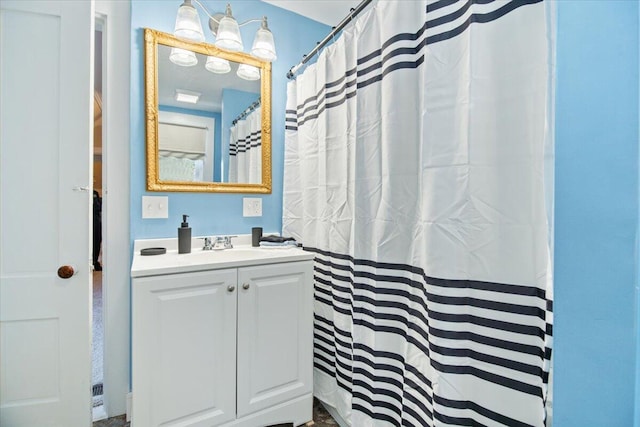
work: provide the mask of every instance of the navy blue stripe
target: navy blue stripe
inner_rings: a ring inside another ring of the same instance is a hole
[[[430,350],[436,353],[444,356],[469,358],[490,364],[537,376],[541,378],[543,377],[543,371],[541,367],[536,366],[523,363],[478,352],[474,350],[466,348],[459,348],[455,349],[438,346],[430,342],[429,346]]]
[[[427,44],[432,44],[453,38],[461,34],[473,23],[487,23],[495,20],[520,7],[541,2],[543,0],[515,0],[492,12],[485,14],[473,14],[459,26],[451,30],[427,37]]]
[[[545,354],[544,350],[537,346],[508,341],[485,336],[466,331],[450,331],[438,329],[431,326],[428,327],[428,333],[426,333],[419,327],[411,322],[410,329],[414,330],[426,338],[429,334],[437,337],[452,340],[468,340],[481,344],[539,357],[540,359],[544,358]],[[370,311],[356,309],[356,313],[365,313],[376,319],[385,318],[388,320],[397,320],[406,325],[407,321],[404,317],[398,317],[397,319],[389,318],[390,315],[380,315]],[[332,307],[325,298],[317,298],[322,302]],[[466,321],[461,317],[456,321],[463,322]],[[338,311],[344,312],[345,310],[340,307]]]
[[[432,388],[432,384],[430,380],[421,372],[415,367],[411,365],[410,365],[405,364],[405,369],[413,375],[420,381],[425,384],[431,389]],[[414,388],[418,388],[420,387],[414,386]]]
[[[429,413],[430,411],[425,404],[424,400],[428,401],[430,405],[433,402],[431,384],[426,389],[419,385],[414,381],[409,378],[404,377],[404,384],[405,385],[404,392],[404,397],[407,398],[411,397],[416,400],[409,399],[416,405],[420,407],[422,411]],[[421,396],[418,399],[415,395]]]
[[[469,9],[472,5],[477,4],[486,4],[493,3],[495,0],[469,0],[459,9],[447,15],[443,15],[442,17],[429,21],[427,21],[427,27],[431,29],[443,24],[454,21],[464,15]],[[441,8],[448,6],[457,2],[457,0],[452,3],[447,4],[439,5],[435,3],[427,6],[427,14]]]
[[[438,329],[430,326],[429,329],[429,334],[443,339],[460,340],[468,340],[476,343],[521,353],[539,357],[541,360],[544,356],[544,350],[540,347],[531,345],[518,343],[485,336],[468,331],[450,331]]]
[[[448,399],[435,395],[434,398],[435,403],[446,407],[464,410],[471,410],[485,417],[497,422],[501,423],[510,427],[534,427],[530,425],[490,410],[483,407],[471,401],[459,401]]]
[[[430,362],[432,366],[441,372],[462,375],[471,375],[484,380],[515,390],[538,397],[542,399],[543,395],[541,387],[531,385],[509,378],[482,370],[472,366],[466,366],[449,365],[443,364],[432,359]]]
[[[332,377],[335,377],[335,372],[330,369],[326,366],[322,364],[315,362],[315,359],[313,364],[314,368],[318,369],[322,371],[328,375]]]
[[[331,340],[319,334],[315,333],[314,334],[314,339],[321,341],[331,347],[329,347],[329,348],[334,346],[334,342]]]
[[[366,364],[372,368],[376,372],[386,371],[391,372],[401,377],[402,377],[404,373],[402,369],[394,365],[386,363],[379,363],[370,361],[368,358],[362,356],[354,355],[352,360]],[[401,389],[402,387],[402,382],[388,378],[387,382]],[[373,378],[373,376],[368,373],[366,374],[362,374]],[[354,366],[354,373],[356,372],[356,368]]]
[[[355,74],[361,76],[383,67],[385,62],[398,55],[416,53],[426,45],[450,39],[462,33],[473,23],[487,23],[495,20],[520,7],[541,2],[543,0],[515,0],[489,13],[481,14],[473,14],[459,26],[451,30],[426,37],[415,48],[399,48],[386,55],[377,63],[364,69],[358,70],[357,66],[349,70],[337,80],[327,83],[323,87],[316,95],[308,98],[297,107],[298,116],[301,120],[308,112],[315,111],[325,98],[321,95],[326,91],[342,83],[346,77]],[[486,4],[492,2],[489,0],[470,0],[459,9],[447,15],[428,21],[415,33],[400,33],[390,38],[382,44],[381,48],[359,58],[357,64],[361,65],[373,59],[381,56],[384,49],[395,43],[405,40],[417,40],[422,37],[427,28],[433,28],[453,21],[463,16],[473,4]],[[424,55],[415,61],[407,61],[394,64],[386,69],[379,75],[358,83],[357,88],[363,88],[380,81],[391,72],[403,69],[414,69],[420,66],[424,61]],[[433,11],[452,4],[449,0],[445,0],[427,6],[427,12]],[[319,112],[306,117],[301,121],[300,125],[309,120],[317,119]],[[340,105],[348,99],[344,97],[330,105],[334,107]],[[306,106],[316,100],[316,105]],[[331,94],[342,93],[338,91]]]
[[[389,423],[394,426],[400,426],[398,419],[382,413],[370,411],[368,408],[357,403],[352,403],[352,410],[362,412],[374,419],[384,421]],[[375,408],[380,407],[387,407],[391,405],[386,402],[372,399],[365,395],[361,393],[356,393],[354,390],[353,397],[354,400],[358,398],[368,403]]]
[[[428,284],[441,287],[454,288],[464,288],[491,291],[509,294],[528,296],[534,296],[546,300],[544,290],[533,286],[506,284],[495,282],[488,282],[472,280],[448,279],[434,277],[426,275],[422,268],[405,264],[379,262],[371,260],[360,259],[356,259],[349,255],[332,252],[311,247],[305,246],[305,250],[332,258],[348,261],[355,265],[361,265],[381,269],[405,271],[418,275],[423,276]],[[340,264],[331,264],[332,267]]]
[[[409,392],[404,392],[403,398],[409,401],[419,408],[424,413],[430,418],[433,416],[432,411],[425,405],[424,400],[426,399],[432,406],[432,397],[424,391],[416,387],[415,383],[410,380],[405,380],[405,384],[414,389],[419,393],[420,399],[416,396]],[[409,412],[412,416],[418,420],[424,421],[420,415],[414,410],[407,406],[403,406],[403,410]]]
[[[397,393],[387,389],[373,386],[364,381],[354,378],[353,382],[354,400],[358,394],[361,398],[366,395],[368,401],[377,403],[374,407],[383,407],[393,412],[401,417],[402,413],[400,400]],[[372,395],[377,396],[386,396],[398,402],[397,405],[388,401],[376,400],[361,392],[365,390]]]
[[[369,329],[376,332],[392,333],[401,336],[409,343],[414,345],[418,349],[424,353],[424,354],[429,355],[429,348],[425,345],[424,336],[422,341],[417,338],[406,333],[406,331],[396,327],[380,325],[371,323],[361,318],[355,318],[354,316],[353,323],[354,325],[358,325]]]
[[[453,417],[436,412],[434,414],[434,418],[441,422],[445,424],[458,426],[471,427],[486,427],[485,425],[470,418]]]
[[[544,373],[540,367],[490,355],[466,348],[448,348],[429,343],[429,350],[441,355],[446,356],[470,358],[482,362],[494,365],[541,377]],[[363,312],[377,320],[398,321],[407,328],[417,333],[428,342],[428,334],[420,327],[403,316],[385,313],[377,313],[356,307],[355,313],[362,314]],[[404,329],[387,326],[376,326],[379,328],[384,328],[385,332],[394,332],[402,336],[405,336],[408,341],[416,343],[413,337],[409,336]],[[421,343],[417,347],[422,349],[425,354],[430,354]],[[358,323],[367,324],[371,324],[362,319]]]
[[[541,318],[545,319],[545,312],[537,307],[491,301],[477,298],[444,296],[431,293],[426,291],[423,284],[405,277],[381,275],[349,269],[355,278],[366,278],[375,282],[390,283],[397,283],[409,286],[422,292],[428,301],[445,305],[464,305],[486,309]],[[378,285],[374,286],[354,281],[351,277],[339,275],[316,267],[315,270],[335,280],[351,284],[354,288],[371,292],[377,295],[385,294],[403,297],[426,308],[424,300],[419,296],[398,288],[383,287]],[[532,335],[536,335],[544,338],[544,332],[540,328],[513,326],[509,328],[507,324],[493,323],[494,327],[501,329]],[[316,280],[323,284],[336,288],[342,291],[351,293],[349,288],[339,286],[324,279],[315,276]],[[468,319],[479,319],[477,324],[485,326],[494,321],[477,316],[473,316]],[[453,317],[445,318],[443,313],[439,320],[456,321]],[[336,267],[336,269],[347,270],[344,265],[342,268]]]

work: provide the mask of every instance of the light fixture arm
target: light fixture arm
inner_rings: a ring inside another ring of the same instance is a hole
[[[259,18],[251,19],[248,20],[238,24],[241,27],[247,24],[254,22],[262,22],[264,17],[263,18]]]
[[[219,17],[218,19],[214,18],[215,17],[209,14],[209,13],[203,5],[197,0],[185,0],[185,2],[189,1],[190,2],[192,1],[199,5],[200,7],[203,11],[209,18],[210,19],[214,20],[215,22],[219,24]]]
[[[216,35],[217,31],[221,18],[227,14],[225,13],[216,13],[213,15],[210,14],[204,6],[199,0],[183,0],[187,3],[195,2],[203,11],[209,19],[209,27],[213,34]],[[247,24],[255,22],[263,22],[266,20],[266,16],[261,18],[250,19],[238,24],[239,28]],[[227,4],[227,8],[229,9],[231,5]]]

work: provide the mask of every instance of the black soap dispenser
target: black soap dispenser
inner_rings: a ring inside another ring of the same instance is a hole
[[[183,221],[180,228],[178,228],[178,254],[191,253],[191,229],[187,221],[188,215],[183,215]]]

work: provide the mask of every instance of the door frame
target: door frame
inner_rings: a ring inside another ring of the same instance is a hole
[[[130,218],[130,172],[130,64],[131,38],[130,1],[95,0],[95,20],[102,22],[103,40],[102,90],[103,112],[103,253],[103,262],[106,266],[103,278],[104,370],[103,392],[105,413],[110,417],[126,413],[130,379]]]

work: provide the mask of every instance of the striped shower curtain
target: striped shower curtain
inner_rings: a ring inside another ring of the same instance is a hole
[[[243,119],[236,122],[230,129],[229,162],[229,182],[236,183],[262,183],[262,153],[261,136],[262,132],[261,109],[259,108],[252,112]]]
[[[489,1],[381,1],[362,15],[288,87],[286,119],[283,234],[295,237],[315,254],[314,394],[332,407],[352,426],[497,425],[544,426],[552,330],[552,173],[553,153],[552,128],[554,35],[553,6],[539,0]]]

